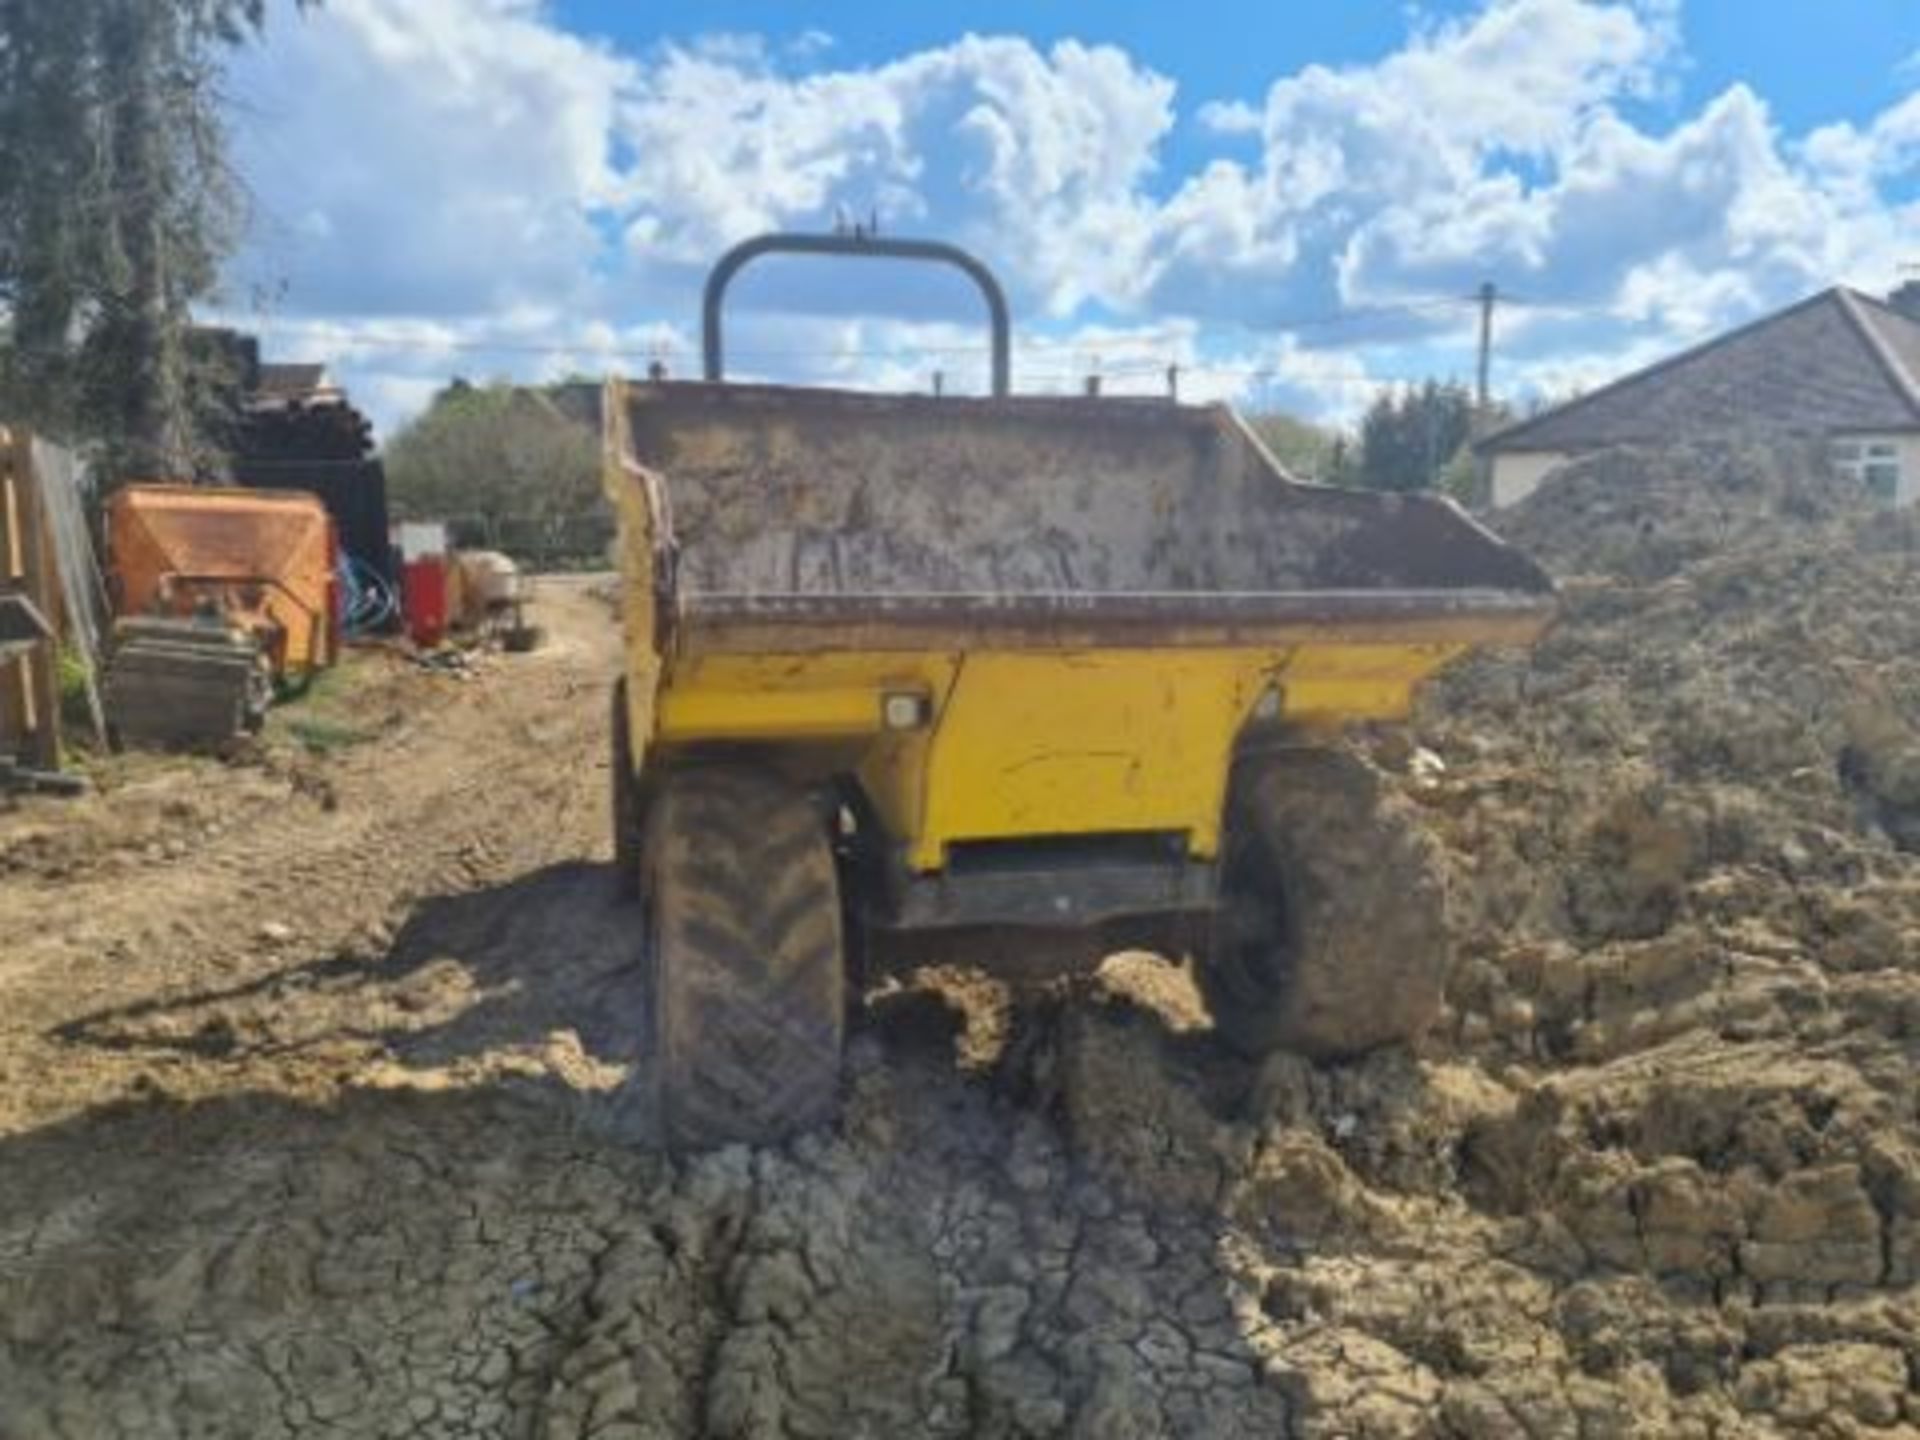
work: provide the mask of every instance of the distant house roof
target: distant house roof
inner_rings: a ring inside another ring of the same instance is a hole
[[[303,397],[331,388],[323,363],[261,363],[256,393],[262,396],[277,399],[286,399]]]
[[[1920,431],[1920,322],[1887,304],[1844,287],[1836,287],[1487,437],[1478,447],[1484,451],[1580,451],[1613,444],[1646,443],[1759,427],[1799,434]]]

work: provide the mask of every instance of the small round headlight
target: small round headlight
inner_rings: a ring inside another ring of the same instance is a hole
[[[886,728],[893,730],[908,730],[918,728],[929,722],[931,706],[926,697],[915,694],[897,693],[886,695],[883,700],[883,720]]]

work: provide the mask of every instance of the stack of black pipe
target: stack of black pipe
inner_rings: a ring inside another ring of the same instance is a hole
[[[373,431],[367,418],[343,398],[267,400],[263,397],[251,406],[241,424],[231,461],[235,483],[256,488],[300,490],[317,494],[335,520],[343,550],[391,583],[396,579],[389,544],[389,513],[384,465],[373,454]]]

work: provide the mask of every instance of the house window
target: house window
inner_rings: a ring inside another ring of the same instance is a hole
[[[1861,484],[1877,497],[1890,503],[1897,499],[1900,485],[1901,469],[1899,445],[1891,440],[1834,440],[1831,450],[1833,463],[1837,471]]]

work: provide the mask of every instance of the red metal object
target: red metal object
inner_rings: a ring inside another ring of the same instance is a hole
[[[448,626],[448,602],[447,561],[445,555],[425,555],[404,560],[402,576],[403,608],[408,631],[415,644],[425,648],[436,646],[444,639]]]
[[[427,649],[438,645],[445,638],[450,622],[449,548],[445,526],[437,522],[416,522],[398,524],[393,537],[401,559],[401,607],[407,630],[416,645]]]

